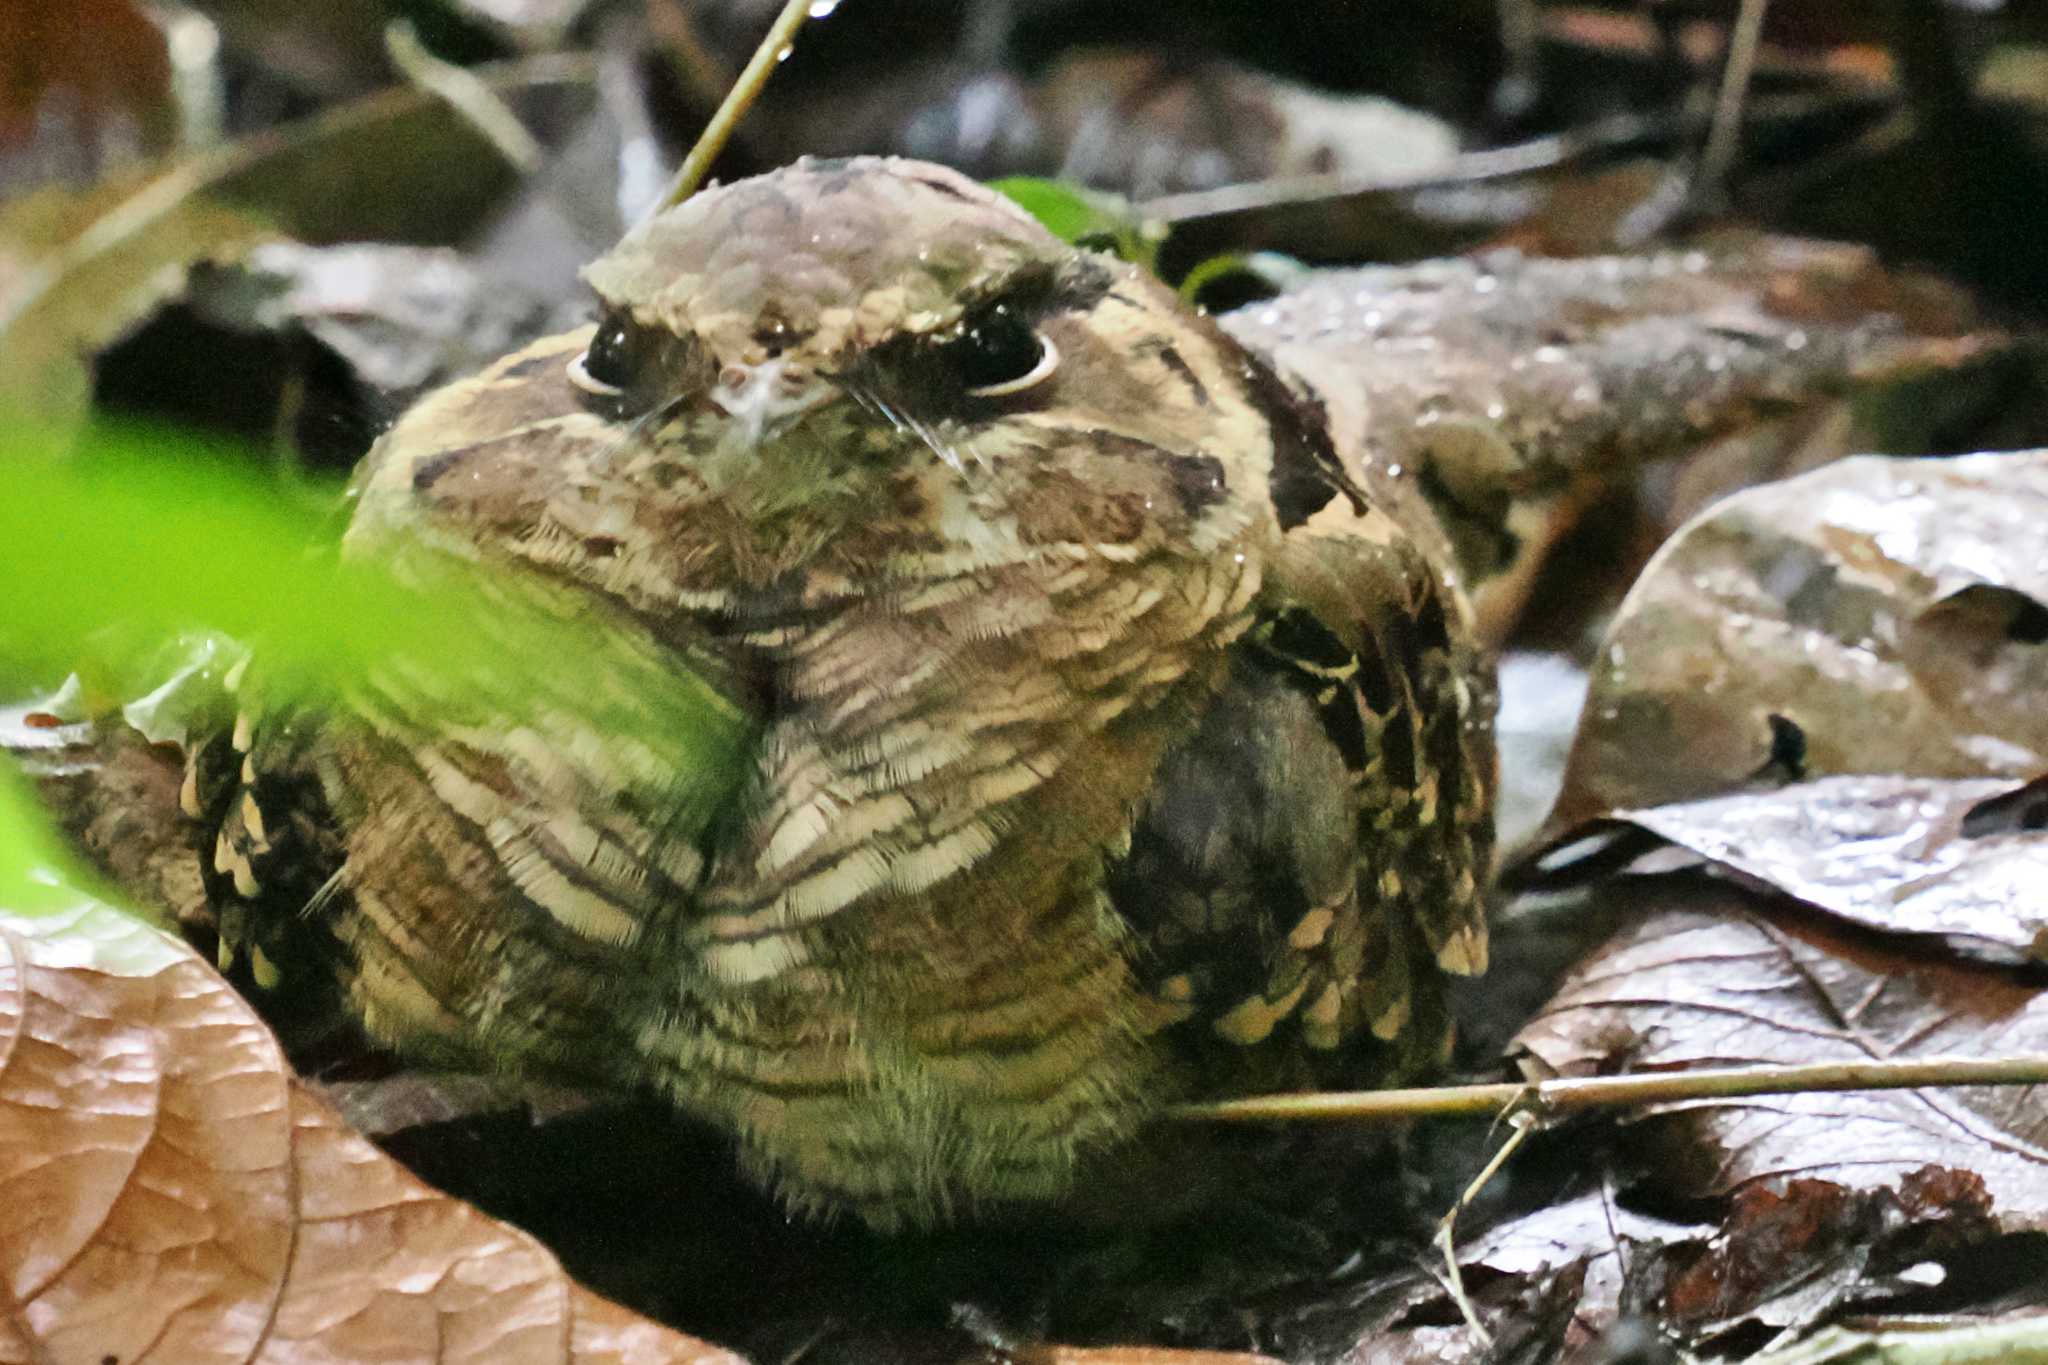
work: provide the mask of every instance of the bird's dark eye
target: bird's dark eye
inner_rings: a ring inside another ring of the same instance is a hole
[[[659,331],[640,326],[627,317],[609,316],[601,323],[586,350],[568,364],[569,381],[619,416],[651,406],[655,391],[663,382],[663,368],[670,360],[667,336]]]
[[[629,330],[624,320],[615,319],[606,322],[595,335],[583,358],[582,372],[594,385],[617,391],[629,386],[632,376],[630,370],[631,352]]]
[[[1036,384],[1051,374],[1058,361],[1057,349],[1006,304],[997,304],[970,318],[958,335],[941,347],[941,353],[966,393],[976,396],[991,397],[1019,392]]]

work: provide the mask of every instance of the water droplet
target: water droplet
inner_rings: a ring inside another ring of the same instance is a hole
[[[1404,473],[1404,466],[1397,462],[1389,464],[1387,472],[1390,477],[1398,478]]]
[[[793,44],[785,44],[776,54],[775,60],[779,64],[786,61],[793,51]]]
[[[839,6],[842,0],[814,0],[808,10],[808,16],[812,19],[827,19]]]
[[[1809,339],[1807,333],[1802,329],[1796,329],[1786,335],[1784,342],[1785,348],[1789,351],[1798,351],[1805,348]]]

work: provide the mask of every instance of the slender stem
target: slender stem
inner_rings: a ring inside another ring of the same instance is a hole
[[[1169,1115],[1183,1121],[1267,1122],[1405,1119],[1419,1117],[1491,1116],[1517,1108],[1531,1109],[1544,1116],[1588,1109],[1787,1093],[1903,1089],[1927,1086],[2048,1084],[2048,1056],[2029,1055],[2002,1059],[1935,1058],[1900,1061],[1877,1060],[1731,1068],[1712,1068],[1621,1076],[1378,1091],[1282,1094],[1180,1106]]]
[[[656,211],[676,206],[696,191],[741,119],[760,94],[775,66],[786,56],[798,29],[808,17],[814,0],[787,0],[786,4],[682,164]]]
[[[1769,0],[1742,0],[1730,38],[1709,136],[1701,160],[1697,184],[1700,195],[1718,198],[1723,192],[1725,179],[1732,167],[1741,130],[1743,109],[1754,68]]]
[[[466,120],[521,175],[531,174],[542,162],[545,151],[504,100],[472,70],[438,58],[424,45],[410,21],[396,20],[385,28],[385,46],[391,61],[413,86],[444,101],[458,116]]]
[[[693,101],[713,107],[722,100],[735,82],[736,74],[705,42],[684,0],[649,0],[644,9],[648,26],[678,83]]]
[[[1465,1289],[1455,1247],[1455,1227],[1459,1213],[1473,1203],[1509,1160],[1539,1127],[1534,1115],[1524,1109],[1510,1116],[1511,1134],[1440,1220],[1433,1242],[1443,1258],[1447,1289],[1476,1339],[1486,1346],[1493,1346],[1494,1338],[1482,1322]]]

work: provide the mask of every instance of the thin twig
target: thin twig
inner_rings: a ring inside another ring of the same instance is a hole
[[[522,175],[531,174],[541,163],[545,151],[512,110],[475,72],[436,57],[419,38],[411,22],[397,19],[385,28],[385,47],[393,63],[412,85],[441,99],[492,145],[513,169]]]
[[[676,206],[697,190],[741,119],[759,95],[776,65],[787,56],[797,31],[806,20],[816,0],[787,0],[782,10],[682,164],[656,211]]]
[[[1608,120],[1589,132],[1549,135],[1506,147],[1459,154],[1438,170],[1397,177],[1331,172],[1307,173],[1153,197],[1136,205],[1139,216],[1176,222],[1328,200],[1358,194],[1415,191],[1443,187],[1463,187],[1473,183],[1525,175],[1557,168],[1591,145],[1601,148],[1648,139],[1651,121],[1624,114]]]
[[[1730,37],[1710,133],[1702,153],[1695,197],[1702,200],[1719,199],[1735,156],[1743,122],[1743,110],[1756,62],[1768,0],[1743,0]]]
[[[1492,103],[1496,116],[1518,119],[1527,115],[1538,94],[1542,33],[1542,18],[1535,0],[1498,0],[1496,7],[1501,50],[1505,58],[1505,70],[1494,88]]]
[[[163,3],[148,10],[161,32],[171,71],[171,95],[178,114],[177,142],[180,150],[191,154],[221,143],[225,121],[225,83],[222,68],[220,32],[212,20],[186,3]]]
[[[1588,1109],[1790,1093],[1904,1089],[1932,1086],[2048,1084],[2048,1056],[2028,1055],[2001,1059],[1936,1058],[1902,1061],[1868,1060],[1794,1065],[1699,1069],[1621,1076],[1378,1091],[1280,1094],[1181,1106],[1169,1114],[1179,1120],[1243,1122],[1373,1120],[1466,1116],[1489,1117],[1522,1105],[1543,1116]]]
[[[736,75],[705,41],[682,0],[648,0],[645,11],[648,28],[657,41],[660,52],[680,86],[695,100],[714,109],[736,82]]]
[[[1480,1320],[1465,1290],[1455,1248],[1455,1225],[1458,1214],[1472,1203],[1539,1126],[1533,1113],[1523,1110],[1512,1113],[1508,1120],[1514,1130],[1440,1220],[1433,1242],[1443,1257],[1446,1269],[1446,1288],[1477,1339],[1484,1345],[1491,1346],[1494,1338]]]

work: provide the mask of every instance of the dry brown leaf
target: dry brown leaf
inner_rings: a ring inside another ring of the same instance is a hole
[[[1551,828],[1556,831],[1613,811],[1689,800],[1738,788],[1773,759],[1774,715],[1791,721],[1803,737],[1804,774],[1907,773],[1925,777],[2029,776],[2048,765],[2048,714],[2037,703],[2048,683],[2048,450],[1909,461],[1861,457],[1730,498],[1689,524],[1661,551],[1625,602],[1594,672],[1592,691]]]
[[[316,243],[357,237],[441,245],[468,229],[516,178],[475,129],[442,102],[423,91],[396,88],[193,157],[149,168],[77,195],[52,189],[8,205],[0,217],[0,399],[50,424],[77,421],[90,398],[89,360],[160,302],[178,292],[187,271],[198,260],[235,260],[250,243],[286,234]],[[591,77],[591,63],[565,54],[484,68],[482,78],[517,110],[551,94],[584,90]]]
[[[90,356],[117,338],[160,301],[176,292],[193,261],[229,258],[274,232],[256,217],[199,194],[187,194],[152,217],[146,228],[88,253],[78,248],[142,197],[131,175],[82,193],[51,188],[12,203],[0,211],[0,401],[16,413],[51,423],[79,418],[91,396]]]
[[[1634,1305],[1644,1262],[1666,1247],[1704,1244],[1712,1227],[1670,1222],[1627,1207],[1603,1190],[1592,1190],[1505,1222],[1460,1245],[1461,1277],[1483,1303],[1513,1303],[1566,1276],[1551,1292],[1571,1292],[1567,1329],[1559,1345],[1565,1359],[1576,1359]],[[1403,1334],[1422,1342],[1462,1337],[1462,1329],[1408,1328]],[[1438,1297],[1436,1317],[1454,1310],[1447,1297]],[[1446,1358],[1440,1350],[1434,1356],[1417,1351],[1415,1359]]]
[[[1458,149],[1458,131],[1439,118],[1380,97],[1318,90],[1231,62],[1133,49],[1079,49],[1058,61],[1032,91],[1062,179],[1108,188],[1138,199],[1232,184],[1312,174],[1344,178],[1356,183],[1399,182],[1446,172]]]
[[[57,1362],[358,1362],[729,1362],[739,1358],[641,1319],[580,1289],[536,1240],[427,1187],[346,1126],[291,1076],[275,1040],[232,989],[182,944],[82,895],[72,910],[34,918],[0,911],[0,1266],[7,1300],[0,1312],[0,1359]]]
[[[168,96],[170,68],[162,32],[129,0],[39,0],[38,4],[18,2],[0,5],[0,146],[29,137],[52,94],[68,94],[89,121],[104,120],[118,111],[142,118]]]
[[[569,309],[556,308],[503,280],[490,278],[448,249],[366,244],[310,247],[284,241],[256,245],[231,260],[201,263],[96,362],[93,400],[97,409],[240,437],[253,448],[287,448],[309,467],[345,470],[353,465],[377,433],[423,391],[473,370],[566,319]],[[237,378],[233,385],[193,383],[193,355],[216,356]]]
[[[1531,1074],[1558,1075],[1941,1056],[1991,1057],[2048,1050],[2048,997],[2025,977],[1995,968],[1914,955],[1873,937],[1832,932],[1818,923],[1776,923],[1746,909],[1740,894],[1686,879],[1648,914],[1578,964],[1516,1040]],[[1938,1201],[1954,1218],[1987,1219],[2001,1231],[2048,1229],[2048,1109],[2036,1087],[1969,1087],[1697,1101],[1650,1107],[1636,1121],[1633,1144],[1654,1166],[1668,1198],[1718,1198],[1754,1184],[1804,1178],[1904,1199],[1950,1180],[1952,1197]]]
[[[2048,1225],[2048,1124],[2033,1089],[1965,1087],[1701,1100],[1644,1107],[1625,1117],[1602,1193],[1537,1211],[1478,1240],[1463,1259],[1468,1268],[1526,1276],[1534,1265],[1580,1255],[1589,1270],[1577,1319],[1593,1329],[1629,1309],[1654,1317],[1661,1334],[1696,1347],[1744,1340],[1743,1333],[1809,1330],[1862,1303],[1908,1303],[1952,1279],[1963,1285],[2030,1262],[2029,1238]],[[1915,954],[1896,941],[1804,916],[1768,917],[1742,888],[1688,875],[1638,883],[1630,926],[1581,961],[1517,1040],[1530,1075],[1638,1073],[1758,1064],[1998,1055],[2039,1048],[2048,1033],[2048,1002],[2031,976],[2004,968]],[[1718,1225],[1692,1229],[1641,1218],[1641,1207],[1679,1210]],[[1965,1297],[1921,1300],[1947,1314],[1971,1301]]]
[[[1452,170],[1458,148],[1458,131],[1440,118],[1386,98],[1316,89],[1225,58],[1111,45],[1070,50],[1034,79],[961,58],[900,56],[886,81],[867,65],[852,74],[770,89],[746,136],[773,157],[891,152],[945,162],[980,178],[1039,173],[1141,200],[1297,176],[1350,185],[1403,184]]]

